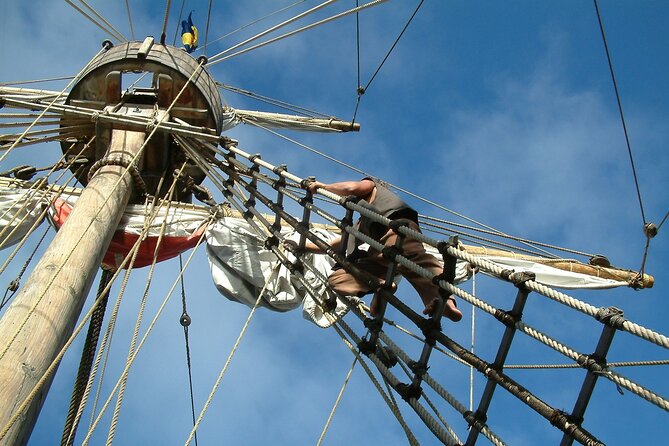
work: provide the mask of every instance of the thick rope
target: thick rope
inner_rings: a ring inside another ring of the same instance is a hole
[[[364,211],[360,211],[359,209],[355,209],[362,213]],[[368,242],[370,241],[368,240],[363,240]],[[359,235],[357,234],[353,234],[357,236]],[[353,231],[349,231],[352,233],[353,233]],[[402,263],[401,261],[397,263]],[[402,260],[401,257],[400,260]],[[359,238],[361,238],[360,236]],[[409,266],[408,264],[407,266]],[[501,271],[500,272],[501,274]]]
[[[184,332],[185,344],[186,363],[188,372],[188,377],[190,397],[192,421],[194,426],[196,419],[195,411],[194,392],[192,372],[191,356],[189,338],[189,327],[191,320],[187,312],[186,295],[183,274],[180,281],[181,285],[182,309],[182,314],[180,318],[180,323],[183,327]],[[183,271],[183,265],[182,256],[180,253],[179,258],[179,269]],[[194,438],[196,446],[198,445],[197,431],[195,433]]]
[[[79,418],[76,416],[78,415],[92,370],[96,350],[109,295],[108,291],[105,295],[101,293],[106,287],[113,274],[107,270],[103,270],[101,276],[96,298],[101,301],[92,315],[90,321],[75,383],[72,394],[61,441],[61,446],[69,446],[73,444],[76,433]]]

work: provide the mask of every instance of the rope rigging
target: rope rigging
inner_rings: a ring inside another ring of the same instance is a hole
[[[212,57],[209,63],[211,65],[219,63],[231,58],[248,52],[270,44],[283,39],[343,17],[370,7],[376,6],[389,0],[374,0],[360,6],[321,20],[292,31],[283,34],[235,52],[229,53],[233,50],[251,41],[261,37],[281,26],[284,26],[307,14],[305,13],[297,16],[292,19],[277,26],[269,29],[261,33],[254,37],[236,45]],[[337,0],[328,0],[321,5],[316,7],[319,8]],[[316,9],[312,8],[309,13]]]
[[[402,417],[399,406],[392,391],[396,392],[411,406],[434,434],[444,444],[462,444],[422,385],[424,383],[457,410],[470,427],[467,444],[473,444],[480,432],[494,444],[505,444],[485,423],[495,386],[503,389],[530,407],[568,435],[589,444],[602,444],[582,426],[582,415],[576,409],[569,415],[543,401],[511,378],[503,371],[514,368],[563,368],[561,365],[549,366],[506,365],[506,356],[517,331],[546,345],[574,362],[564,367],[585,369],[589,377],[603,377],[669,412],[669,402],[655,393],[610,370],[618,365],[659,365],[669,361],[606,362],[607,351],[603,354],[604,360],[593,354],[584,354],[527,325],[520,319],[528,293],[532,291],[585,314],[602,324],[604,332],[624,331],[669,349],[669,339],[624,319],[622,315],[610,315],[602,308],[596,308],[539,284],[530,276],[520,277],[458,249],[457,239],[437,240],[406,228],[396,228],[402,239],[411,236],[438,249],[445,263],[454,264],[456,258],[489,275],[511,282],[519,289],[513,309],[506,312],[477,297],[474,290],[470,294],[457,287],[450,271],[448,275],[436,276],[422,269],[401,254],[401,241],[399,243],[399,252],[391,255],[388,277],[391,277],[400,264],[430,279],[440,287],[443,298],[451,294],[472,305],[472,345],[469,350],[455,342],[441,331],[440,318],[443,305],[434,317],[422,318],[395,294],[395,290],[375,284],[375,297],[380,296],[382,304],[381,317],[369,318],[360,309],[361,303],[353,299],[348,303],[366,329],[365,336],[357,335],[342,319],[328,313],[329,302],[320,300],[318,293],[304,280],[304,269],[314,274],[321,282],[326,283],[328,279],[302,259],[305,242],[308,240],[325,248],[326,242],[308,231],[312,215],[318,215],[336,226],[346,236],[361,239],[377,250],[384,247],[323,207],[319,203],[337,206],[351,216],[354,211],[388,227],[390,222],[364,205],[321,191],[313,195],[307,188],[310,179],[303,179],[287,172],[286,166],[273,166],[256,155],[251,155],[237,148],[236,142],[206,132],[206,129],[190,127],[175,119],[172,122],[146,122],[147,134],[168,129],[174,132],[174,140],[187,156],[204,172],[215,186],[255,230],[257,235],[278,258],[273,274],[280,265],[287,267],[332,320],[336,331],[355,357],[318,442],[320,445],[354,367],[359,361],[404,429],[409,444],[418,444],[418,441]],[[468,410],[427,373],[432,350],[445,353],[489,379],[477,409],[473,408],[473,397]],[[190,319],[186,309],[183,266],[180,256],[180,273],[151,324],[152,327],[178,282],[181,284],[182,308],[180,321],[184,330],[193,426],[187,444],[194,438],[197,445],[197,429],[258,305],[264,305],[265,288],[259,294],[248,318],[202,410],[196,420],[188,329]],[[137,337],[156,259],[151,267],[124,371],[98,416],[94,408],[89,431],[83,444],[88,444],[110,401],[116,395],[116,403],[107,441],[112,443],[129,369],[147,337],[151,326],[137,346]],[[475,355],[473,342],[473,319],[476,306],[506,326],[495,361],[489,362]],[[420,360],[413,359],[384,334],[383,325],[396,325],[385,317],[386,303],[404,315],[422,331]],[[421,215],[421,222],[435,229],[432,232],[449,236],[453,234],[466,236],[466,232],[454,229],[456,227],[556,250],[560,248],[510,236],[494,230],[483,230]],[[11,147],[77,135],[78,126],[62,127],[54,131],[36,131],[12,135],[14,143]],[[71,444],[83,405],[71,406],[62,444]],[[298,249],[280,248],[284,238],[279,229],[284,222],[300,234]],[[66,107],[52,102],[39,116],[28,114],[29,118],[37,117],[33,123],[21,122],[17,126],[52,125],[55,122],[39,121],[46,112],[64,114]],[[364,89],[360,85],[360,49],[358,40],[358,101],[369,86],[409,25],[408,22]],[[283,197],[295,201],[303,209],[301,220],[284,211]],[[338,252],[325,249],[327,256],[356,272],[355,266]],[[275,106],[294,106],[220,84],[221,87],[254,98],[268,99]],[[122,261],[130,266],[125,278],[128,278],[138,251],[135,249]],[[478,236],[471,236],[484,245],[512,247]],[[323,153],[297,143],[306,149],[367,175],[362,171],[342,163]],[[387,388],[383,391],[368,363],[373,363]],[[102,311],[96,302],[82,323],[91,318],[91,327],[97,311]],[[399,363],[405,382],[393,375],[392,368]],[[274,221],[268,220],[259,207],[263,206],[274,213]],[[210,195],[204,202],[213,209],[218,205]],[[277,193],[276,200],[262,192],[264,187]],[[362,9],[356,1],[356,22],[359,36],[358,12]],[[59,132],[52,138],[27,139]],[[593,255],[571,250],[563,251],[588,257]],[[410,23],[424,1],[421,1],[409,20]],[[81,329],[79,325],[63,352]],[[86,393],[95,374],[89,374]],[[211,11],[211,0],[207,19],[207,36]],[[289,260],[287,253],[297,256],[297,261]],[[166,222],[164,220],[159,239],[162,239]],[[219,61],[248,50],[248,49],[223,57]],[[170,1],[166,9],[165,23],[167,23]],[[112,117],[93,116],[96,119],[115,119]],[[540,250],[551,258],[558,258],[553,254]],[[644,275],[645,253],[640,275]],[[0,439],[6,435],[8,427],[0,433]],[[152,196],[154,208],[159,198]],[[87,396],[78,395],[84,404]],[[669,214],[667,213],[659,226],[661,227]],[[169,204],[172,197],[163,197]],[[145,123],[136,119],[132,124]],[[56,366],[62,355],[53,362]],[[205,36],[204,52],[208,43]],[[308,110],[295,107],[303,113]],[[358,104],[352,119],[355,120]],[[45,169],[35,169],[34,174]],[[574,418],[581,419],[574,425]],[[257,126],[274,133],[261,125]]]
[[[231,31],[224,35],[215,39],[211,42],[212,44],[228,37],[247,28],[278,14],[294,7],[300,4],[305,2],[307,0],[300,0],[295,2],[252,21]]]
[[[120,42],[128,41],[115,27],[108,22],[96,11],[91,6],[87,4],[85,0],[79,0],[83,6],[102,22],[101,23],[76,5],[70,0],[65,0],[66,2],[81,14],[98,27],[105,32],[111,37]]]
[[[248,154],[227,143],[223,147],[232,154],[241,156],[251,161],[252,166],[258,166],[257,171],[250,167],[243,165],[233,156],[227,155],[224,162],[215,157],[203,158],[200,165],[205,166],[212,164],[228,174],[232,181],[226,180],[224,176],[219,176],[220,180],[218,187],[228,191],[229,195],[238,197],[233,203],[240,211],[249,212],[258,219],[269,232],[276,236],[272,231],[272,223],[261,219],[260,213],[256,211],[249,200],[254,198],[275,211],[281,220],[296,227],[300,227],[299,222],[288,215],[283,213],[270,201],[259,192],[253,181],[266,183],[270,186],[276,186],[277,192],[296,200],[302,200],[304,196],[295,194],[287,187],[277,186],[276,180],[271,179],[268,174],[259,172],[260,167],[277,173],[275,167],[256,156]],[[604,373],[606,377],[618,384],[661,406],[666,404],[654,394],[646,389],[632,383],[625,378],[613,373]],[[515,326],[521,331],[546,342],[549,346],[557,344],[535,330],[530,329],[518,321]],[[304,180],[288,173],[284,170],[278,170],[279,175],[296,184],[304,185]],[[197,157],[201,151],[188,149],[188,142],[190,138],[180,137],[183,146],[190,156]],[[346,207],[361,213],[370,213],[364,207],[354,203],[344,203]],[[327,217],[328,213],[318,209],[315,204],[305,202],[305,206],[320,216]],[[580,354],[572,352],[558,345],[559,350],[576,361],[580,362]],[[466,362],[476,364],[476,360],[472,359],[471,352],[464,356],[456,347],[454,352]],[[504,387],[513,388],[514,383],[506,384],[506,375],[499,375],[495,382]],[[540,412],[555,414],[541,403],[530,399]],[[474,297],[460,292],[454,291],[458,296],[471,303],[478,304]],[[449,438],[448,429],[442,432],[442,428],[430,427],[441,438]],[[496,315],[500,314],[498,310],[484,305],[481,301],[480,305],[491,314]],[[388,296],[388,301],[394,306],[398,305],[401,309],[400,301],[392,296]],[[359,237],[362,235],[347,227],[341,228],[353,236]],[[388,381],[392,387],[401,389],[399,381],[389,379]],[[202,144],[196,140],[189,143],[203,148],[207,148],[211,150],[211,146]],[[447,291],[452,292],[457,289],[446,283],[440,283]],[[235,184],[240,185],[248,194],[241,194],[232,186]],[[494,366],[485,366],[479,362],[477,368],[480,372]],[[432,333],[439,342],[449,343],[435,333]],[[326,197],[342,204],[338,197],[328,196],[324,193]],[[332,222],[341,224],[336,217],[331,216]],[[424,236],[424,240],[436,244],[436,242]],[[456,439],[448,443],[449,440],[443,440],[447,444],[455,444]],[[531,287],[531,281],[527,281],[524,286]],[[217,175],[210,169],[214,181]],[[589,438],[587,433],[582,432],[583,438]],[[620,329],[625,329],[625,322],[622,322]],[[425,374],[421,374],[421,381],[425,381]],[[400,256],[397,260],[401,263],[405,262]],[[311,238],[306,232],[304,238]],[[383,223],[382,219],[375,217],[379,220]],[[371,356],[376,355],[372,351]],[[220,152],[226,154],[225,150]],[[199,155],[201,158],[206,155]],[[424,409],[415,409],[421,411]]]
[[[416,8],[397,37],[373,74],[363,88],[361,84],[360,79],[360,53],[359,30],[358,14],[356,12],[356,36],[358,76],[357,99],[355,109],[353,114],[352,121],[355,122],[360,102],[362,97],[367,91],[374,80],[402,37],[423,4],[424,0],[420,0],[420,1]],[[356,6],[359,4],[356,0]]]
[[[182,274],[180,282],[181,286],[182,308],[182,312],[179,321],[183,328],[185,345],[186,360],[188,372],[189,390],[190,394],[191,410],[193,425],[194,427],[196,422],[195,413],[194,394],[193,387],[192,370],[190,350],[189,333],[189,327],[191,323],[191,319],[187,311],[186,300],[186,295],[183,276]],[[180,270],[183,270],[183,265],[182,256],[180,253],[179,258],[179,264]],[[197,437],[197,431],[194,434],[195,445],[197,446],[198,442]]]

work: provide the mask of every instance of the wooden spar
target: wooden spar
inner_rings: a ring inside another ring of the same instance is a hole
[[[72,333],[100,264],[133,190],[133,179],[126,168],[116,165],[102,166],[87,185],[72,212],[0,321],[1,352],[6,350],[0,361],[0,429],[4,429],[19,407],[42,377]],[[23,445],[27,442],[51,383],[50,377],[22,415],[18,419],[0,443],[2,445]],[[145,139],[145,133],[113,130],[107,156],[132,160],[142,147]]]

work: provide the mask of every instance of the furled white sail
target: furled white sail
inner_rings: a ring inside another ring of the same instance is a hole
[[[293,115],[265,112],[234,109],[226,106],[222,114],[223,131],[228,130],[241,123],[247,123],[263,127],[287,129],[301,131],[334,132],[359,131],[359,124],[350,122],[342,121],[335,118],[317,118],[305,116]]]

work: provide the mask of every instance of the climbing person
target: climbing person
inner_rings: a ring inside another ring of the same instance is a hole
[[[403,220],[409,228],[419,232],[418,213],[378,180],[367,177],[359,181],[346,181],[327,184],[317,181],[309,182],[307,187],[312,193],[320,189],[342,196],[355,196],[367,202],[379,214],[391,220]],[[366,253],[357,247],[362,243],[351,236],[346,251],[347,257],[356,267],[376,277],[382,285],[388,268],[388,260],[384,258],[382,253],[371,248]],[[398,273],[405,277],[417,291],[424,305],[423,314],[430,315],[436,310],[439,297],[439,288],[428,279],[399,264]],[[402,255],[418,265],[437,275],[442,274],[443,268],[434,256],[426,252],[422,242],[407,235],[402,245]],[[333,270],[328,279],[329,284],[336,293],[346,295],[363,295],[373,291],[368,284],[360,280],[343,268]],[[391,229],[362,215],[357,224],[358,230],[387,247],[393,247],[398,235]],[[463,318],[452,295],[446,298],[444,316],[455,322]],[[310,252],[318,252],[322,251],[314,243],[307,241],[304,249]],[[370,305],[370,313],[376,317],[378,303],[373,299]],[[328,244],[336,249],[341,245],[341,237],[333,240]],[[394,290],[394,283],[390,288]]]

